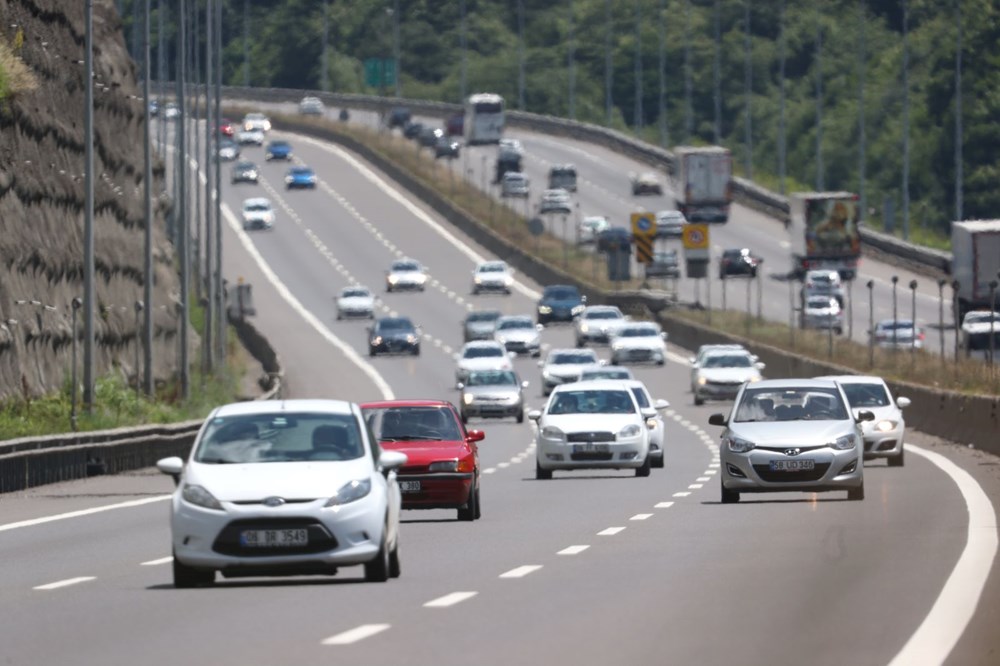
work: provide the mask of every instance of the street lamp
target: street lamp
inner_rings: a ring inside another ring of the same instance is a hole
[[[996,295],[998,284],[998,280],[992,280],[989,282],[990,294],[990,336],[989,359],[989,364],[992,372],[996,348],[995,327],[996,299]]]
[[[874,315],[873,294],[874,280],[868,280],[866,286],[869,292],[869,321],[868,332],[869,338],[868,342],[869,352],[869,367],[874,367],[874,341],[875,337],[874,332]]]
[[[790,347],[794,349],[795,343],[795,310],[794,281],[790,279],[788,280],[789,290],[789,321],[790,343]]]
[[[852,279],[847,281],[847,305],[848,327],[848,339],[853,341],[853,284],[854,280]]]
[[[140,370],[140,354],[142,348],[140,334],[141,327],[140,320],[141,314],[144,309],[144,302],[141,300],[137,300],[134,305],[135,315],[135,338],[136,344],[135,359],[136,363],[135,368],[136,378],[135,387],[136,397],[139,397],[141,381],[140,380],[141,375]]]
[[[911,311],[912,331],[910,351],[912,365],[915,353],[918,329],[916,319],[916,290],[919,283],[915,280],[910,280],[909,287],[911,290]]]
[[[758,300],[757,305],[757,317],[758,321],[762,321],[763,318],[762,313],[762,304],[763,290],[762,281],[759,274],[764,261],[761,257],[758,262],[757,270],[754,274],[754,279],[757,284],[757,296]]]
[[[939,290],[939,351],[941,358],[942,366],[944,363],[944,356],[945,352],[944,347],[944,340],[945,336],[944,327],[944,316],[943,293],[944,287],[948,281],[940,277],[937,281],[937,283]]]
[[[960,287],[960,283],[957,279],[951,282],[952,292],[953,325],[955,333],[954,352],[954,356],[957,362],[959,355],[960,338],[959,331],[960,324],[959,307],[958,292]]]
[[[82,299],[78,297],[74,297],[71,302],[72,320],[72,345],[71,394],[71,413],[70,417],[71,425],[71,429],[75,432],[77,429],[77,356],[78,337],[77,332],[77,314],[83,304]]]
[[[568,270],[568,248],[569,246],[567,230],[567,224],[568,216],[564,213],[562,216],[562,229],[563,251],[563,266],[564,270]]]
[[[897,342],[897,286],[899,279],[897,275],[892,275],[891,280],[893,286],[892,297],[893,323],[892,336],[892,346],[894,352],[896,350]]]

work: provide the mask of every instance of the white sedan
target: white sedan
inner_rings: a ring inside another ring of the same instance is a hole
[[[246,145],[251,144],[259,146],[263,145],[265,137],[262,130],[253,128],[249,129],[245,128],[237,132],[236,138],[238,143],[241,145]]]
[[[509,295],[514,281],[511,268],[503,261],[489,261],[479,263],[473,271],[473,282],[471,291],[474,296],[484,292],[499,292]]]
[[[241,124],[243,128],[249,130],[256,129],[266,133],[271,130],[271,123],[268,117],[264,113],[249,113],[245,115]]]
[[[375,298],[371,290],[363,286],[350,286],[342,289],[337,299],[337,319],[357,317],[374,319]]]
[[[637,477],[649,476],[652,461],[649,453],[650,431],[646,420],[656,417],[656,409],[640,407],[629,387],[623,381],[603,380],[560,386],[554,390],[544,410],[531,410],[527,417],[537,423],[536,480],[551,479],[554,470],[597,469],[634,469]]]
[[[996,338],[995,347],[1000,347],[1000,313],[988,311],[971,311],[966,313],[962,321],[961,328],[962,345],[967,350],[990,349],[990,337]]]
[[[523,353],[536,357],[540,356],[541,346],[541,337],[540,333],[543,328],[540,324],[536,324],[530,315],[514,315],[512,316],[503,316],[497,319],[494,331],[494,340],[504,345],[508,352]]]
[[[594,305],[586,307],[574,321],[576,347],[582,347],[589,343],[608,343],[629,320],[618,307],[609,305]]]
[[[539,361],[538,365],[542,370],[542,393],[547,396],[559,385],[578,381],[581,373],[584,369],[596,365],[604,365],[603,361],[599,359],[595,351],[591,349],[552,349],[544,361]]]
[[[664,468],[665,428],[665,424],[661,412],[669,407],[669,402],[663,399],[658,399],[654,401],[644,383],[638,380],[629,380],[624,383],[632,392],[640,408],[645,409],[651,408],[656,410],[656,416],[647,420],[647,425],[650,429],[650,450],[651,468]]]
[[[410,259],[402,259],[393,262],[386,274],[386,290],[390,292],[397,290],[411,290],[424,291],[427,280],[427,275],[423,266],[417,261]]]
[[[282,575],[332,575],[343,566],[364,565],[365,580],[380,582],[399,575],[398,533],[401,498],[395,471],[407,461],[405,453],[384,450],[372,438],[357,404],[331,400],[284,400],[234,403],[217,408],[208,416],[186,462],[178,457],[162,458],[157,464],[160,471],[173,477],[178,485],[170,504],[174,586],[180,588],[214,584],[216,571],[227,577]]]
[[[466,382],[470,373],[474,371],[513,371],[513,366],[511,358],[517,355],[513,352],[508,352],[503,344],[490,340],[480,340],[466,343],[455,357],[457,362],[456,375],[456,383],[462,383]]]
[[[273,228],[275,220],[275,216],[272,204],[269,199],[261,197],[246,199],[243,204],[242,214],[244,230],[263,229],[268,230]]]
[[[905,422],[902,410],[910,405],[910,399],[902,396],[894,398],[883,378],[874,376],[846,375],[822,377],[817,379],[831,379],[840,384],[851,409],[857,412],[863,410],[872,411],[874,420],[860,422],[864,444],[864,459],[885,458],[889,467],[904,466],[904,448]]]
[[[638,322],[627,324],[621,327],[611,341],[611,365],[635,362],[651,362],[661,366],[665,364],[666,356],[666,333],[662,331],[659,325],[654,322]]]

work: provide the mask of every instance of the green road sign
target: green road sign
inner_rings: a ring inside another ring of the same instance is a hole
[[[364,61],[365,75],[365,84],[370,87],[380,88],[384,86],[395,86],[397,74],[396,60],[392,58],[369,58]]]

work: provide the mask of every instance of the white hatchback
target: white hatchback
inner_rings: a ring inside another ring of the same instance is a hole
[[[402,259],[393,262],[386,274],[386,290],[390,292],[400,290],[411,290],[424,291],[427,280],[426,269],[418,262],[411,259]]]
[[[455,357],[457,362],[456,375],[456,383],[463,383],[467,381],[469,374],[474,371],[513,371],[512,357],[516,356],[515,352],[508,352],[503,344],[490,340],[480,340],[466,343]]]
[[[372,319],[374,315],[375,299],[371,290],[363,286],[349,286],[342,289],[337,300],[337,319],[356,317]]]
[[[243,230],[263,229],[268,230],[273,228],[275,220],[275,216],[272,204],[269,199],[261,197],[245,199],[242,210],[243,226]]]
[[[821,377],[817,379],[831,379],[839,383],[847,399],[850,408],[855,411],[855,416],[862,410],[872,411],[874,420],[860,421],[864,443],[864,459],[885,458],[889,467],[904,466],[904,447],[905,421],[902,410],[910,405],[909,398],[901,396],[894,398],[883,378],[874,376],[845,375]]]
[[[171,506],[174,587],[212,585],[217,571],[225,577],[288,575],[333,575],[340,567],[363,564],[366,581],[383,581],[399,575],[398,532],[401,498],[394,471],[406,463],[406,454],[384,450],[372,438],[357,404],[329,399],[239,402],[214,409],[200,430],[187,462],[176,456],[158,461],[158,468],[177,482]]]
[[[527,417],[537,423],[536,479],[551,479],[554,470],[592,469],[634,469],[636,476],[648,476],[651,468],[649,419],[656,418],[656,409],[641,407],[625,381],[603,380],[571,384],[557,387],[553,392],[544,410],[531,410]]]
[[[471,292],[474,296],[484,292],[497,292],[509,295],[513,284],[513,271],[504,261],[494,260],[479,263],[473,271],[473,280]]]
[[[581,373],[584,369],[598,364],[603,365],[604,361],[599,359],[595,351],[591,349],[554,349],[549,352],[544,362],[540,360],[538,364],[542,371],[542,393],[547,396],[559,385],[578,381]]]
[[[661,366],[665,364],[666,358],[666,333],[662,331],[659,325],[654,322],[636,322],[627,324],[620,328],[611,340],[611,364],[616,365],[625,363],[644,362],[650,362]]]

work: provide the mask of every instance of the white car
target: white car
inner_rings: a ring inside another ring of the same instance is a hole
[[[756,357],[745,351],[733,350],[721,350],[708,353],[703,357],[694,371],[694,405],[702,405],[707,399],[720,400],[727,400],[735,398],[743,384],[749,382],[756,382],[762,380],[761,371],[766,367],[763,363],[756,361]]]
[[[574,321],[575,335],[575,342],[577,347],[582,347],[590,343],[609,343],[614,336],[629,320],[618,307],[606,305],[595,305],[586,307]]]
[[[834,297],[840,306],[844,307],[846,292],[839,272],[835,270],[823,269],[814,269],[806,272],[803,281],[801,296],[803,301],[809,297],[822,295]]]
[[[359,317],[373,319],[374,315],[375,299],[371,290],[363,286],[349,286],[342,289],[337,299],[337,319]]]
[[[519,172],[506,172],[501,179],[501,197],[512,197],[527,198],[530,193],[530,180],[526,174]]]
[[[472,371],[512,371],[514,367],[510,358],[516,354],[507,351],[503,345],[495,341],[481,340],[466,343],[454,357],[457,362],[456,375],[456,383],[464,383]]]
[[[578,244],[588,244],[595,243],[600,233],[612,227],[606,216],[587,216],[582,219],[578,226],[577,237]]]
[[[844,323],[844,312],[836,298],[830,295],[812,295],[805,298],[800,315],[800,326],[804,329],[816,329],[827,330],[831,329],[838,335],[842,334]]]
[[[273,228],[275,220],[275,216],[272,204],[269,199],[261,197],[244,199],[242,213],[244,230],[263,229],[268,230]]]
[[[665,364],[666,358],[666,334],[656,322],[635,322],[624,325],[611,340],[611,365],[638,362],[650,362],[661,366]]]
[[[527,417],[537,423],[536,480],[552,479],[553,470],[596,469],[634,469],[637,477],[649,476],[652,461],[649,452],[650,430],[646,420],[656,417],[656,409],[640,408],[633,393],[623,381],[606,380],[559,386],[554,390],[544,409],[530,411]]]
[[[996,338],[995,347],[1000,349],[1000,312],[993,312],[988,311],[971,311],[966,313],[962,321],[961,327],[962,345],[967,350],[990,349],[990,339],[991,335]]]
[[[386,290],[390,292],[397,290],[413,290],[424,291],[427,280],[425,268],[417,261],[412,259],[402,259],[393,262],[386,274]]]
[[[539,213],[543,214],[552,213],[559,213],[568,214],[572,212],[569,193],[565,190],[561,189],[547,189],[543,193],[539,206]]]
[[[855,411],[855,417],[862,410],[872,411],[875,419],[868,421],[860,421],[864,443],[864,459],[886,458],[888,466],[904,466],[904,448],[905,422],[902,410],[910,405],[910,401],[907,397],[899,396],[894,399],[886,383],[881,377],[853,375],[820,377],[817,379],[831,379],[839,383],[847,399],[850,409]]]
[[[510,295],[514,279],[510,268],[503,260],[480,262],[473,271],[472,295],[477,295],[483,292],[498,292]]]
[[[649,427],[650,447],[649,453],[651,461],[651,468],[664,468],[665,427],[662,412],[670,406],[668,401],[661,399],[653,400],[644,383],[638,380],[628,380],[623,383],[632,391],[640,409],[654,408],[657,416],[647,419],[647,426]]]
[[[274,575],[333,575],[341,567],[363,564],[366,581],[383,581],[399,575],[398,533],[401,498],[395,471],[408,460],[404,453],[385,450],[372,438],[357,404],[332,400],[278,400],[242,402],[218,407],[208,416],[193,445],[189,458],[172,457],[159,460],[156,467],[178,483],[171,502],[171,532],[174,586],[180,588],[214,584],[216,571],[227,577]]]
[[[656,213],[657,228],[656,226],[656,237],[679,238],[683,236],[683,228],[688,223],[682,211],[672,210],[664,210]]]
[[[302,99],[299,104],[299,113],[303,115],[323,115],[325,112],[325,105],[318,97],[307,96]]]
[[[224,161],[232,161],[237,159],[240,154],[240,150],[238,144],[225,138],[224,140],[220,141],[217,148],[217,155],[219,160]]]
[[[165,105],[164,112],[164,118],[170,120],[174,120],[178,118],[181,114],[179,106],[175,102],[170,102]]]
[[[698,369],[705,357],[713,352],[720,351],[737,351],[750,353],[742,344],[703,344],[697,349],[696,356],[688,358],[691,365],[690,380],[690,390],[694,394],[698,378]],[[756,356],[752,355],[755,362],[758,360]]]
[[[633,196],[640,195],[662,195],[662,186],[658,175],[654,172],[645,172],[640,174],[634,173],[630,174],[631,190]]]
[[[497,319],[493,336],[495,341],[504,345],[507,351],[519,354],[529,354],[533,357],[540,357],[541,343],[541,337],[540,333],[543,327],[535,323],[531,315],[514,315],[512,316],[503,316]]]
[[[591,349],[552,349],[544,361],[539,361],[539,366],[542,370],[542,387],[543,395],[549,396],[553,389],[559,385],[578,381],[582,370],[586,367],[605,363],[598,358],[595,351]]]
[[[246,130],[251,130],[256,129],[266,133],[271,130],[271,122],[265,114],[261,113],[249,113],[244,116],[241,126]]]
[[[628,367],[599,365],[585,367],[581,370],[578,381],[590,381],[606,379],[629,380],[635,379],[634,375]]]
[[[254,128],[251,129],[243,128],[236,133],[236,140],[241,145],[254,144],[252,145],[262,146],[264,142],[265,136],[262,130]]]

